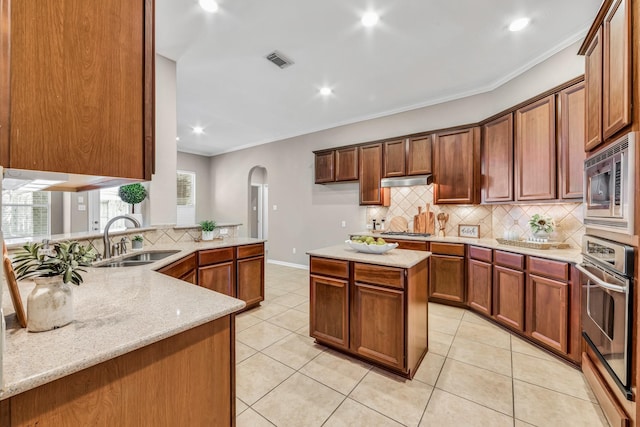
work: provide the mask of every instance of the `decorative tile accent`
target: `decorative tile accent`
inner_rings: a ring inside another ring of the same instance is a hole
[[[480,238],[502,238],[505,231],[516,231],[521,238],[527,238],[531,235],[528,223],[530,217],[537,213],[551,216],[556,221],[556,229],[550,237],[557,241],[568,243],[573,247],[580,247],[582,238],[585,233],[585,228],[582,222],[583,216],[583,203],[540,204],[532,205],[433,205],[433,185],[425,186],[403,187],[391,188],[391,203],[389,207],[370,207],[366,209],[366,224],[370,224],[374,218],[378,221],[384,219],[389,220],[397,215],[406,218],[409,222],[409,229],[413,230],[413,218],[418,212],[419,205],[424,210],[426,205],[430,204],[430,210],[436,215],[441,212],[449,214],[449,220],[445,231],[447,236],[457,236],[458,225],[462,224],[475,225],[480,225]],[[436,221],[436,233],[438,225]]]

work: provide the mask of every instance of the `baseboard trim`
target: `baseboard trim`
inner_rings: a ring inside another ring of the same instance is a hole
[[[300,269],[307,270],[310,268],[306,265],[298,264],[275,260],[267,259],[267,263],[285,266]]]

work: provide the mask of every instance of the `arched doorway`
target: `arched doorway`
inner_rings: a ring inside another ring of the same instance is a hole
[[[267,172],[266,168],[259,166],[255,166],[250,170],[248,180],[248,192],[249,196],[248,207],[248,231],[249,237],[263,239],[267,239],[268,233],[268,195]]]

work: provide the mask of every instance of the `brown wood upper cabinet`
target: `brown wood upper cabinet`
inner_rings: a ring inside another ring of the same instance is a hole
[[[384,167],[383,174],[384,178],[406,176],[406,163],[407,153],[405,141],[404,139],[399,139],[397,140],[387,141],[383,143],[384,152],[383,155],[383,163]]]
[[[153,171],[154,151],[154,61],[153,38],[154,12],[152,0],[117,0],[105,2],[90,2],[78,0],[45,0],[37,2],[24,1],[2,2],[0,11],[3,33],[0,37],[0,125],[0,165],[11,168],[58,172],[139,180],[149,180]]]
[[[585,83],[581,82],[561,91],[558,95],[558,139],[560,154],[559,169],[559,197],[563,199],[583,199],[583,174],[585,154],[584,148],[585,134]]]
[[[315,153],[315,183],[320,184],[335,181],[335,150],[326,151]]]
[[[518,109],[515,113],[516,122],[515,143],[516,168],[515,180],[517,201],[538,200],[551,200],[556,198],[556,164],[555,95],[551,95]]]
[[[631,0],[615,0],[611,2],[604,2],[602,8],[611,4],[606,14],[599,13],[601,20],[593,23],[599,30],[591,32],[591,38],[586,39],[580,51],[585,57],[586,90],[587,108],[585,150],[590,151],[603,142],[608,140],[631,123],[631,92],[632,86],[631,59]]]
[[[483,179],[481,195],[483,203],[502,202],[513,201],[513,113],[509,113],[482,126],[482,175]]]
[[[430,135],[425,136],[410,138],[407,141],[407,175],[417,175],[432,174],[432,136]]]
[[[383,170],[383,143],[378,143],[359,147],[359,172],[360,194],[360,205],[384,205],[388,206],[389,202],[388,195],[390,192],[386,189],[381,189],[381,182]]]
[[[359,169],[358,156],[358,147],[347,147],[349,148],[335,149],[335,181],[339,182],[346,181],[357,181],[359,176],[358,169]]]
[[[479,198],[478,190],[480,153],[479,127],[474,127],[439,133],[434,136],[434,200],[436,204],[473,204],[478,202]]]

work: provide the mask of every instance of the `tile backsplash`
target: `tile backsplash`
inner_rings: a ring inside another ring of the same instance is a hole
[[[367,207],[366,212],[366,223],[370,225],[373,219],[380,220],[384,218],[388,222],[392,218],[398,216],[406,218],[409,222],[409,230],[413,231],[413,218],[418,212],[419,205],[424,211],[426,203],[430,205],[430,210],[436,215],[441,212],[450,214],[445,231],[446,236],[457,236],[458,224],[479,225],[480,238],[501,238],[506,230],[515,231],[522,238],[530,237],[531,233],[528,224],[530,217],[537,213],[547,215],[553,218],[556,224],[556,229],[550,236],[552,240],[568,243],[573,247],[580,247],[582,237],[586,231],[582,223],[583,215],[583,203],[573,203],[522,205],[433,205],[433,185],[427,186],[399,187],[391,188],[391,203],[389,207]],[[438,230],[438,224],[436,220],[436,234]]]

